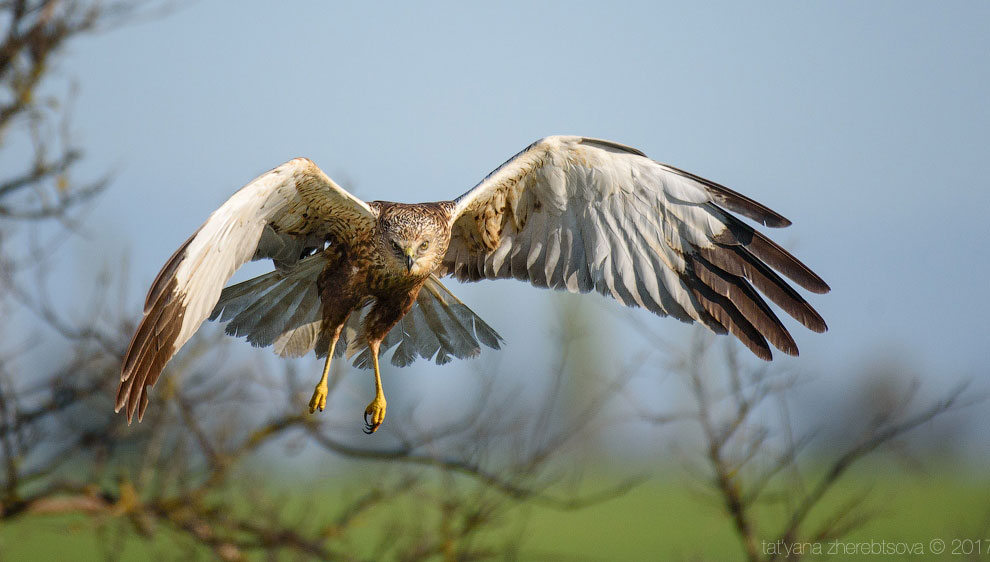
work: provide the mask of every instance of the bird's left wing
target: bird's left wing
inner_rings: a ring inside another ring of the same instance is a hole
[[[208,317],[217,303],[224,285],[241,265],[253,259],[271,258],[280,269],[291,270],[304,254],[331,239],[343,240],[369,233],[375,225],[375,212],[364,202],[345,191],[308,159],[297,158],[263,174],[240,189],[208,218],[204,224],[171,256],[153,283],[146,299],[143,316],[124,357],[116,404],[117,411],[125,407],[130,422],[135,412],[142,418],[148,402],[147,389],[156,382],[165,365]]]
[[[822,318],[774,269],[813,293],[828,292],[828,285],[800,261],[732,214],[730,210],[770,227],[784,227],[791,223],[770,209],[723,186],[650,159],[640,151],[611,141],[572,136],[555,136],[538,140],[498,168],[471,190],[456,199],[451,220],[452,238],[440,270],[463,281],[505,278],[525,280],[536,286],[584,293],[594,289],[629,306],[644,307],[660,315],[701,323],[718,333],[731,332],[761,358],[771,359],[767,340],[785,353],[796,355],[798,346],[755,288],[809,329],[822,333],[827,328]]]

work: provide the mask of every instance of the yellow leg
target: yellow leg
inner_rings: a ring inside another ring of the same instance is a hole
[[[326,405],[326,401],[328,394],[328,377],[337,339],[338,338],[332,338],[321,378],[315,389],[309,404],[309,409],[310,413],[314,413],[318,409],[322,412]]]
[[[376,387],[376,394],[374,399],[367,407],[365,413],[365,433],[370,434],[376,432],[383,422],[385,417],[387,404],[385,398],[381,381],[378,356],[379,347],[379,343],[369,344],[373,364]]]

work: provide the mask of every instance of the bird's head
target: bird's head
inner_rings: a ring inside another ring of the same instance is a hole
[[[386,262],[395,273],[418,277],[426,277],[441,263],[449,241],[446,225],[422,209],[423,205],[403,206],[397,212],[385,214],[380,218],[382,251],[387,256]]]

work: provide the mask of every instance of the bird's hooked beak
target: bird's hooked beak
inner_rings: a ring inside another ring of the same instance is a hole
[[[411,248],[404,248],[405,259],[405,263],[407,268],[407,272],[411,272],[411,270],[415,262],[414,255],[414,250]]]

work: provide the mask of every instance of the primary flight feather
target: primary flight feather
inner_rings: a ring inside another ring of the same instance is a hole
[[[478,354],[482,345],[498,349],[502,338],[439,281],[448,275],[462,281],[514,278],[539,286],[576,292],[598,291],[623,303],[705,326],[717,333],[731,333],[761,359],[771,360],[770,344],[787,354],[798,355],[796,343],[763,296],[809,329],[824,333],[826,322],[781,275],[810,292],[827,293],[830,287],[804,264],[732,213],[769,227],[787,227],[791,222],[768,208],[721,185],[650,159],[638,150],[610,141],[574,136],[552,136],[537,141],[497,168],[475,187],[454,200],[410,205],[383,201],[364,202],[345,191],[308,159],[296,158],[258,177],[233,195],[173,254],[150,287],[142,318],[124,358],[115,409],[143,418],[149,393],[166,364],[207,318],[227,322],[226,332],[261,346],[273,346],[279,355],[297,357],[315,350],[318,357],[326,356],[323,373],[309,404],[311,412],[325,407],[329,367],[334,356],[357,354],[356,365],[374,368],[377,395],[365,411],[366,431],[375,432],[385,418],[386,406],[378,362],[380,352],[395,347],[391,361],[400,367],[421,356],[441,363]],[[224,289],[224,285],[242,263],[271,258],[275,271]]]

